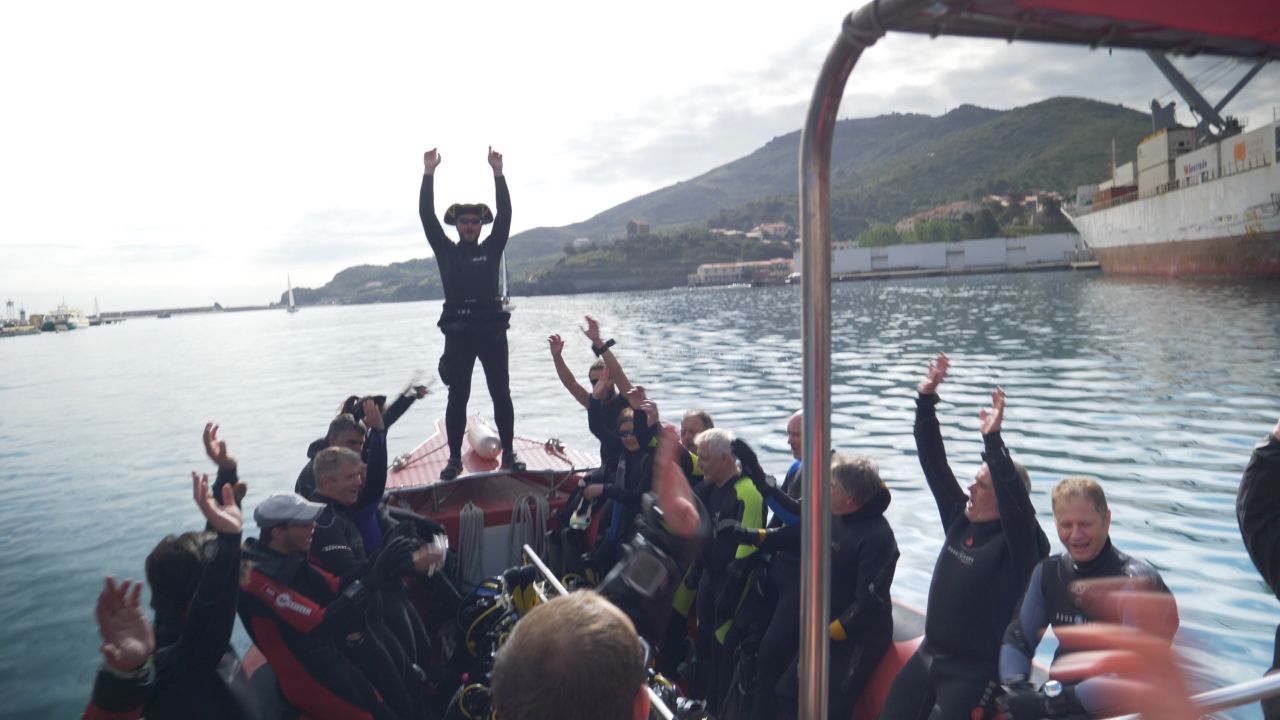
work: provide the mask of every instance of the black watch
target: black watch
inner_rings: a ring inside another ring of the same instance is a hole
[[[598,357],[602,356],[604,352],[608,351],[612,347],[616,345],[616,341],[611,338],[604,343],[599,347],[593,347],[594,354]]]

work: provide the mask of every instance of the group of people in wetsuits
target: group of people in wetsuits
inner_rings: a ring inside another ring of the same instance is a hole
[[[1089,478],[1066,478],[1051,492],[1055,525],[1066,552],[1049,556],[1049,541],[1036,520],[1029,475],[1012,457],[1001,436],[1006,396],[998,388],[981,416],[982,463],[966,493],[949,465],[935,408],[951,362],[941,354],[931,362],[918,388],[914,434],[921,468],[938,508],[945,539],[931,581],[923,641],[893,682],[883,712],[885,718],[994,717],[998,711],[1010,718],[1070,717],[1125,710],[1124,695],[1102,677],[1045,691],[1032,683],[1032,658],[1046,628],[1102,620],[1102,611],[1088,603],[1079,581],[1116,577],[1128,591],[1155,591],[1169,597],[1161,612],[1114,618],[1171,639],[1178,626],[1176,604],[1155,568],[1114,548],[1109,539],[1110,512],[1101,485]],[[801,445],[799,412],[786,425],[795,460],[779,485],[763,472],[751,447],[714,425],[705,410],[690,410],[681,418],[681,466],[714,530],[685,574],[665,630],[652,622],[639,633],[661,648],[661,665],[668,674],[688,680],[693,694],[724,717],[768,719],[797,716],[798,690]],[[846,718],[894,638],[890,589],[900,551],[885,514],[892,497],[871,458],[834,453],[831,459],[832,505],[830,717]],[[556,334],[547,339],[559,379],[587,411],[589,427],[601,442],[601,470],[584,482],[583,502],[605,502],[589,570],[604,578],[619,561],[617,549],[649,481],[658,419],[657,405],[643,388],[632,384],[595,320],[587,316],[584,332],[598,358],[588,371],[588,387],[579,384],[563,358],[564,339]],[[693,658],[685,657],[686,633],[693,638]]]
[[[290,712],[313,718],[418,718],[430,715],[422,697],[431,643],[401,578],[433,571],[442,560],[425,541],[443,531],[428,520],[393,516],[380,502],[386,479],[386,430],[426,389],[418,386],[394,399],[349,397],[323,437],[312,444],[294,490],[264,498],[253,512],[261,534],[243,543],[237,466],[214,424],[205,427],[204,445],[217,470],[216,480],[192,473],[193,498],[208,523],[204,531],[165,537],[146,560],[154,625],[140,606],[140,584],[107,578],[97,609],[104,659],[85,718],[274,718]],[[689,484],[703,526],[674,542],[648,501],[664,467],[655,450],[662,431],[656,403],[630,381],[590,317],[585,332],[598,359],[580,386],[563,359],[563,339],[548,339],[558,377],[587,413],[589,427],[600,441],[601,467],[581,488],[582,515],[604,502],[585,572],[653,648],[666,674],[686,679],[695,695],[726,717],[795,717],[798,693],[801,416],[790,417],[786,429],[795,459],[780,486],[763,471],[752,449],[699,410],[684,413],[672,462]],[[1054,487],[1051,506],[1064,552],[1052,556],[1030,500],[1030,479],[1000,439],[1006,398],[998,389],[982,416],[983,464],[965,493],[947,459],[935,407],[950,361],[940,354],[919,384],[914,432],[919,459],[946,533],[930,586],[924,638],[892,685],[882,718],[1065,717],[1119,710],[1131,696],[1102,676],[1038,689],[1030,677],[1031,658],[1045,629],[1105,619],[1127,622],[1169,639],[1178,625],[1173,601],[1116,618],[1117,603],[1092,604],[1080,581],[1118,577],[1122,588],[1168,592],[1155,569],[1112,546],[1105,493],[1089,478],[1067,478]],[[434,215],[433,174],[441,159],[435,150],[426,153],[419,209],[446,286],[440,375],[450,388],[446,420],[451,454],[443,478],[457,477],[471,372],[480,359],[493,400],[505,467],[516,469],[506,347],[507,316],[497,294],[497,269],[511,222],[501,154],[489,152],[498,194],[497,218],[483,205],[454,205],[444,219],[458,228],[461,243],[449,242]],[[890,590],[899,551],[885,512],[892,498],[873,460],[836,453],[832,462],[831,717],[846,718],[894,637]],[[1246,548],[1279,598],[1280,424],[1255,451],[1241,487],[1238,510]],[[270,688],[253,685],[229,641],[237,614],[271,667]],[[580,517],[565,517],[570,540],[588,547]],[[480,227],[492,220],[495,231],[480,244]],[[505,666],[540,662],[505,656]],[[635,560],[659,556],[658,569]]]
[[[139,585],[108,579],[97,608],[105,655],[86,718],[219,718],[253,720],[289,717],[407,720],[432,717],[423,694],[432,648],[425,626],[406,590],[405,575],[430,576],[445,560],[439,545],[426,542],[443,534],[443,527],[424,518],[392,510],[382,503],[387,473],[386,429],[426,392],[425,386],[411,386],[388,406],[384,397],[348,397],[323,437],[311,444],[293,492],[272,494],[258,502],[254,514],[260,536],[242,541],[244,483],[239,482],[237,463],[215,424],[206,425],[202,442],[217,471],[212,487],[206,474],[191,473],[195,501],[207,520],[206,530],[163,538],[145,561],[155,619],[153,633],[139,604]],[[229,644],[237,615],[270,670],[250,675]]]

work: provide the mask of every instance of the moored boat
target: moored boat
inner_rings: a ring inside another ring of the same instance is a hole
[[[1133,162],[1117,168],[1116,177],[1090,197],[1087,186],[1078,195],[1077,206],[1064,210],[1100,263],[1104,272],[1182,277],[1280,277],[1280,152],[1277,148],[1280,124],[1274,121],[1264,127],[1194,148],[1195,131],[1185,128],[1156,131],[1138,146],[1136,178]]]

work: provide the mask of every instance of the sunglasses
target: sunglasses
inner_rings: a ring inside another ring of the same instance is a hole
[[[633,437],[637,436],[634,430],[620,430],[618,434],[620,438]]]
[[[456,222],[457,225],[477,225],[482,224],[478,218],[463,217],[457,219]]]

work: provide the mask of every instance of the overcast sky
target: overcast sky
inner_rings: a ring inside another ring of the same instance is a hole
[[[41,313],[61,300],[90,311],[96,296],[105,310],[208,304],[260,304],[278,298],[290,273],[295,286],[319,286],[350,264],[394,262],[428,255],[415,210],[423,150],[438,146],[444,159],[436,178],[440,208],[455,200],[492,202],[492,180],[484,158],[489,144],[504,153],[514,203],[513,231],[577,222],[620,202],[744,156],[778,135],[798,130],[821,63],[852,3],[811,0],[802,3],[653,1],[625,8],[597,2],[373,3],[320,2],[118,3],[50,1],[0,4],[0,83],[4,132],[0,134],[0,295]],[[983,41],[890,36],[868,51],[850,79],[841,117],[913,112],[937,115],[964,102],[1005,110],[1060,94],[1090,97],[1143,109],[1155,97],[1178,99],[1143,54]],[[1228,109],[1255,125],[1269,122],[1280,101],[1280,72],[1273,62]],[[1205,94],[1215,102],[1244,70],[1231,61],[1176,61],[1191,77],[1204,72]]]

